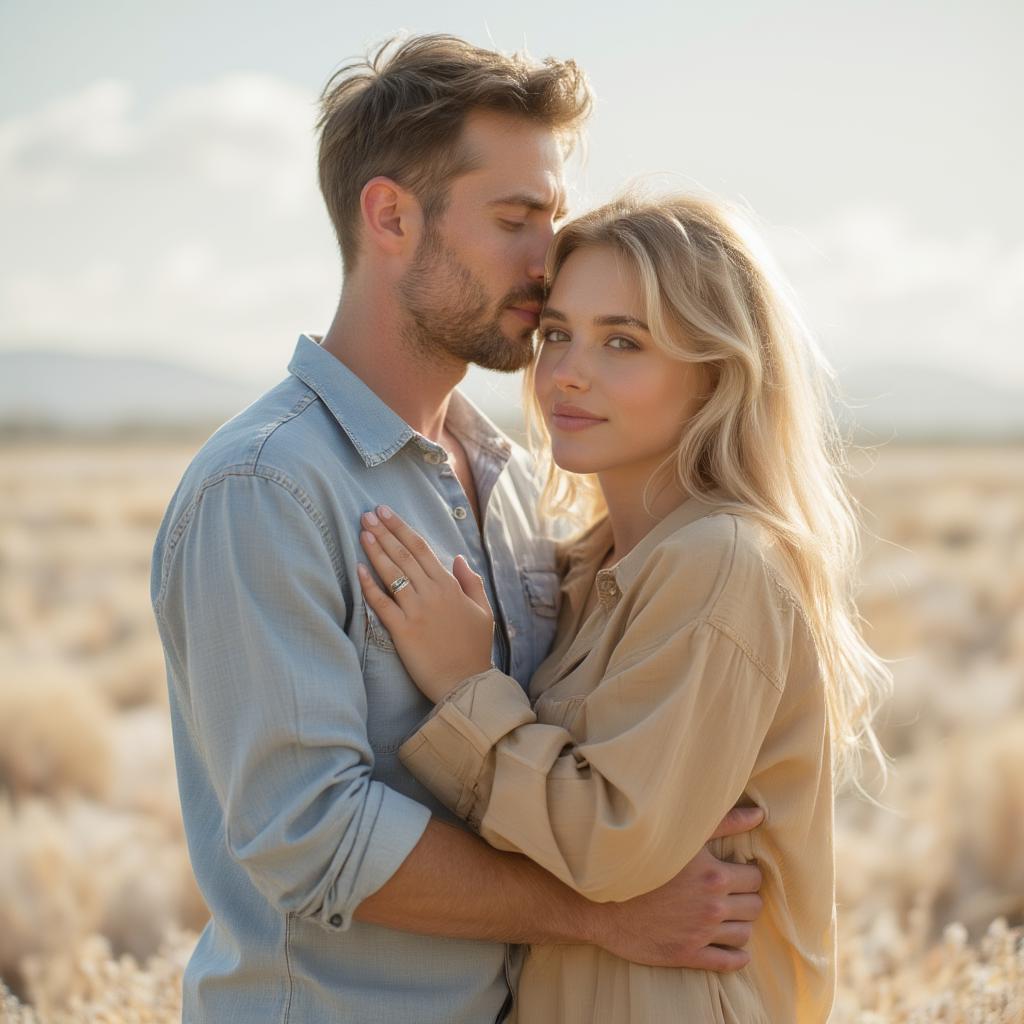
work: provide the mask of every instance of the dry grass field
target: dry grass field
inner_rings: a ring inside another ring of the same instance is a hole
[[[205,915],[185,854],[171,755],[162,658],[148,603],[148,564],[155,529],[190,451],[179,445],[21,445],[0,448],[0,973],[0,1022],[177,1022],[180,974]],[[875,803],[847,793],[837,815],[842,980],[834,1024],[1024,1022],[1024,478],[1024,447],[958,448],[890,447],[863,461],[854,487],[870,514],[865,545],[863,608],[875,646],[895,663],[896,694],[881,723],[881,736],[893,760],[891,778]]]

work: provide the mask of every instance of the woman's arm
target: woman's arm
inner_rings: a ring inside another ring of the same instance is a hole
[[[780,696],[788,643],[754,649],[729,623],[710,613],[678,623],[679,586],[721,588],[719,575],[702,582],[676,550],[662,554],[658,570],[646,579],[632,603],[636,612],[584,706],[585,720],[580,741],[563,728],[538,722],[518,683],[492,668],[479,673],[454,688],[399,751],[404,764],[450,808],[479,828],[480,834],[496,847],[525,854],[587,897],[598,900],[624,900],[665,883],[698,852],[723,815],[741,796]],[[744,572],[744,585],[726,592],[732,621],[745,611],[760,618],[761,632],[785,638],[793,611],[763,571]],[[431,613],[407,603],[414,618],[425,623]],[[722,550],[722,565],[737,561],[737,551]],[[747,571],[756,553],[746,551]]]

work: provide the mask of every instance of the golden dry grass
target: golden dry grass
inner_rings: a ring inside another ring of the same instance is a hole
[[[181,972],[206,914],[188,868],[174,782],[161,653],[148,601],[148,558],[157,523],[190,451],[171,446],[21,446],[0,449],[0,919],[0,1022],[177,1022]],[[879,727],[895,764],[880,807],[848,793],[839,804],[840,989],[833,1024],[1024,1023],[1024,595],[1024,448],[892,448],[865,462],[855,488],[871,515],[865,548],[863,608],[874,644],[896,663],[897,692]]]

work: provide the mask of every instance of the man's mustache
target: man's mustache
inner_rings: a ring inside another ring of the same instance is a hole
[[[543,305],[546,297],[545,290],[541,284],[531,287],[513,290],[506,295],[501,304],[503,308],[518,306],[524,303],[531,305]]]

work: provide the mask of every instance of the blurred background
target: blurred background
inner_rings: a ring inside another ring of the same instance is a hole
[[[865,508],[862,608],[873,643],[893,662],[897,690],[879,728],[894,765],[886,788],[844,795],[838,808],[841,990],[834,1021],[1024,1021],[1024,458],[1024,137],[1022,133],[1024,6],[1007,2],[736,2],[687,8],[640,0],[627,6],[392,2],[386,9],[326,2],[137,4],[0,1],[0,900],[0,1021],[176,1020],[179,973],[206,915],[185,855],[170,747],[162,657],[148,602],[148,559],[160,516],[187,461],[213,428],[282,377],[298,333],[326,329],[342,283],[334,239],[316,186],[313,126],[318,92],[337,65],[397,32],[451,31],[483,46],[578,59],[598,96],[586,153],[571,166],[572,210],[581,212],[637,178],[662,188],[707,188],[750,208],[791,281],[847,398],[841,412],[854,442],[852,487]],[[464,387],[498,422],[517,429],[519,381],[473,370]]]

